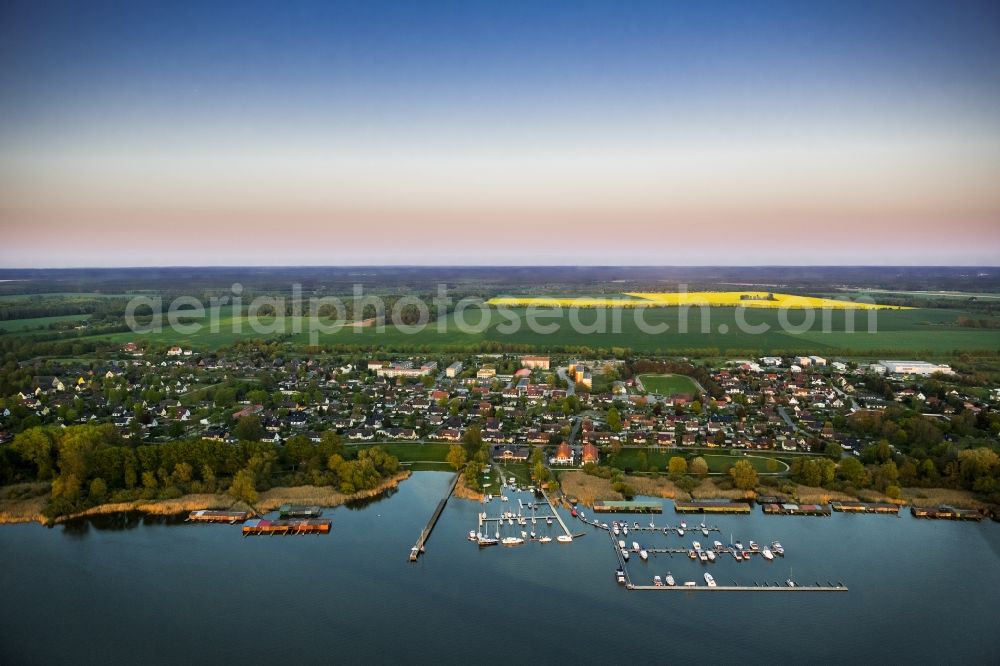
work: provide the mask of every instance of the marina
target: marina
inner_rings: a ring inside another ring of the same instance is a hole
[[[593,503],[593,510],[598,513],[662,513],[662,503],[656,502],[628,501],[606,500],[598,500]]]
[[[543,490],[532,487],[525,489],[519,488],[513,478],[507,480],[498,468],[498,476],[501,480],[499,498],[488,494],[481,502],[487,506],[497,499],[502,509],[499,514],[490,516],[486,510],[477,514],[477,529],[469,531],[468,540],[475,543],[481,548],[498,545],[517,546],[530,542],[545,544],[553,542],[567,544],[583,534],[573,535],[549,497]],[[583,514],[574,508],[571,515],[583,519]]]

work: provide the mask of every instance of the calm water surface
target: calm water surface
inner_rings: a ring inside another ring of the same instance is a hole
[[[707,661],[867,663],[874,661],[997,663],[1000,659],[1000,525],[920,521],[908,517],[834,515],[830,518],[747,516],[708,518],[723,534],[674,536],[628,535],[627,540],[658,547],[736,540],[784,543],[787,557],[738,564],[725,557],[708,568],[720,583],[785,580],[791,572],[800,583],[843,581],[851,592],[812,594],[628,592],[614,582],[615,560],[606,534],[570,521],[571,530],[589,533],[570,545],[552,544],[479,550],[465,539],[483,505],[459,500],[450,501],[419,564],[408,563],[407,553],[451,479],[450,473],[418,472],[389,497],[360,508],[332,509],[333,531],[327,536],[242,538],[238,526],[177,524],[119,516],[50,529],[34,525],[0,526],[0,663],[16,665],[70,661],[84,664],[335,663],[437,663],[569,660],[583,663],[668,662],[686,658]],[[670,570],[678,581],[699,580],[705,568],[681,556],[629,562],[633,581],[647,583]],[[655,523],[675,525],[682,519],[667,506]],[[650,517],[624,517],[646,525]]]

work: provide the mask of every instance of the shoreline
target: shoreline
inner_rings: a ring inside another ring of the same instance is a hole
[[[968,491],[945,489],[917,488],[903,488],[903,498],[893,499],[873,490],[865,490],[852,494],[839,491],[796,485],[796,492],[791,501],[802,504],[827,504],[835,501],[892,503],[902,508],[935,506],[947,504],[962,508],[991,512],[994,507],[973,497]],[[724,490],[715,488],[707,478],[689,494],[679,489],[667,478],[663,477],[654,480],[647,477],[624,476],[624,480],[632,485],[638,495],[685,501],[690,500],[723,499],[755,501],[758,494],[752,491]],[[610,480],[588,475],[581,471],[573,470],[562,473],[560,478],[565,496],[576,497],[580,503],[592,509],[594,500],[620,500],[624,497],[614,490]]]
[[[203,509],[223,509],[243,510],[258,514],[275,510],[284,504],[306,504],[332,508],[354,501],[371,499],[395,488],[412,474],[409,470],[403,470],[379,483],[375,488],[345,495],[331,487],[305,486],[279,486],[260,492],[256,506],[250,506],[223,493],[207,494],[190,494],[174,499],[135,500],[100,504],[82,511],[57,517],[51,520],[42,515],[41,511],[49,497],[48,493],[27,499],[19,500],[10,499],[0,500],[0,524],[19,524],[36,522],[44,526],[52,526],[90,516],[132,512],[138,512],[148,515],[176,515]]]

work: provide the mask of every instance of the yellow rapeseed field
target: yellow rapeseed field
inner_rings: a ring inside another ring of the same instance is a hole
[[[511,307],[636,307],[669,307],[686,306],[780,308],[881,309],[906,309],[893,306],[837,300],[833,299],[762,291],[736,291],[732,292],[700,291],[696,292],[635,292],[623,294],[629,299],[596,297],[496,297],[488,301],[489,305]]]

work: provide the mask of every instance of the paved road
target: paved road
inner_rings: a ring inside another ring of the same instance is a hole
[[[575,382],[569,380],[567,373],[567,368],[563,367],[556,368],[556,371],[560,379],[567,382],[567,396],[575,395]]]
[[[796,432],[808,436],[811,434],[799,426],[789,417],[783,406],[778,406],[777,410],[779,414],[789,427],[790,427]]]

